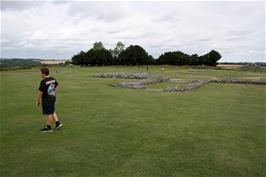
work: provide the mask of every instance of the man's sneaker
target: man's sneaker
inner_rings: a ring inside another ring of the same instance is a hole
[[[57,124],[56,124],[55,128],[56,130],[60,129],[60,126],[61,128],[63,124],[61,123]]]
[[[54,131],[53,130],[46,127],[44,127],[44,128],[40,130],[40,132],[47,133]]]

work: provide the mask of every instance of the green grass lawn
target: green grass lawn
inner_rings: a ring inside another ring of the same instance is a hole
[[[149,90],[139,90],[109,87],[109,84],[125,80],[123,79],[94,78],[90,76],[99,72],[138,72],[145,71],[145,66],[141,69],[134,67],[103,67],[81,68],[51,67],[52,75],[56,77],[59,83],[57,95],[57,113],[63,124],[62,129],[49,134],[40,133],[38,129],[43,126],[44,120],[40,109],[35,107],[35,98],[40,78],[37,68],[27,70],[7,71],[0,72],[1,76],[1,128],[1,149],[0,168],[1,176],[28,177],[34,176],[91,177],[262,177],[266,176],[265,162],[266,156],[266,104],[265,100],[266,92],[266,86],[227,84],[210,84],[190,92],[180,93],[172,93]],[[223,78],[247,78],[266,79],[266,72],[258,72],[231,70],[193,69],[178,67],[168,67],[163,72],[159,66],[150,67],[149,72],[177,79],[191,80],[196,79],[207,79],[212,77]],[[148,87],[155,88],[163,88],[168,86],[167,82]],[[176,83],[169,83],[171,87]]]

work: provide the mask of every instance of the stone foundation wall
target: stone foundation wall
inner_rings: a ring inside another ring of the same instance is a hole
[[[154,75],[147,73],[125,73],[118,72],[114,73],[103,73],[95,74],[94,77],[109,78],[117,78],[136,79],[141,79],[138,81],[134,81],[118,83],[113,84],[110,86],[118,87],[136,89],[144,89],[146,88],[145,85],[161,82],[168,81],[169,79],[169,78],[156,75]]]
[[[94,75],[94,77],[109,78],[119,78],[134,79],[138,79],[140,80],[112,84],[111,86],[116,87],[128,88],[135,89],[146,89],[145,85],[162,82],[168,81],[169,79],[168,77],[158,76],[159,75],[154,75],[147,73],[130,73],[116,72],[114,73],[99,73]],[[170,92],[184,92],[201,87],[209,83],[226,83],[245,84],[266,85],[266,80],[256,80],[236,79],[211,79],[207,80],[193,80],[187,83],[184,86],[180,87],[172,87],[163,89],[163,91]]]
[[[243,84],[247,84],[262,85],[266,85],[266,81],[264,80],[253,80],[235,79],[211,79],[209,80],[194,80],[190,82],[189,82],[182,87],[176,87],[168,88],[164,89],[164,91],[171,92],[181,92],[190,91],[190,90],[198,88],[203,86],[209,83],[226,83]]]

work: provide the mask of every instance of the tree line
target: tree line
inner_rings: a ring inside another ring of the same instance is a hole
[[[146,52],[144,48],[138,45],[131,45],[126,48],[122,42],[118,42],[115,48],[107,50],[103,45],[102,42],[95,42],[92,48],[86,52],[82,51],[72,57],[72,63],[76,65],[91,66],[116,65],[203,65],[216,66],[218,61],[221,57],[220,53],[212,49],[209,53],[199,56],[197,54],[189,55],[184,53],[180,51],[174,51],[166,52],[155,59],[150,55]]]

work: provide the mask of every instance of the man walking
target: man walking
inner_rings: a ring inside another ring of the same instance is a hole
[[[55,128],[56,130],[60,128],[62,125],[58,119],[57,115],[55,111],[55,107],[56,97],[55,92],[58,85],[58,83],[55,78],[51,77],[49,74],[49,69],[47,68],[43,68],[41,69],[40,70],[42,79],[40,83],[39,89],[37,95],[36,104],[37,108],[40,104],[41,101],[42,103],[42,111],[43,113],[46,117],[46,126],[42,129],[40,131],[45,133],[54,131],[51,128],[51,124],[54,120],[56,124]]]

